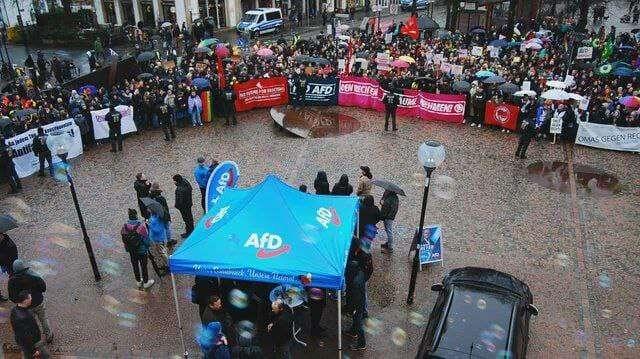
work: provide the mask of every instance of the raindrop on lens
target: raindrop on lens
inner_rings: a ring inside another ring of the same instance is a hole
[[[634,339],[631,338],[626,341],[626,346],[630,348],[631,348],[635,347],[636,343],[635,339]]]
[[[229,294],[229,302],[235,307],[239,309],[243,309],[247,307],[249,303],[249,299],[246,293],[238,289],[232,289]]]
[[[382,332],[382,328],[383,326],[381,321],[380,320],[373,317],[369,317],[365,319],[364,324],[364,328],[363,328],[365,332],[371,335],[377,335],[381,333]]]
[[[612,316],[612,311],[608,309],[603,309],[602,312],[602,317],[605,318],[611,318]]]
[[[248,340],[252,339],[254,335],[255,325],[251,322],[247,320],[243,320],[238,323],[237,326],[238,335],[243,338]]]
[[[400,346],[406,345],[405,344],[407,339],[407,335],[405,331],[399,327],[395,327],[392,332],[392,341],[395,345]]]
[[[425,316],[417,312],[411,311],[409,314],[409,321],[414,325],[418,326],[422,326],[426,324]]]
[[[483,299],[479,299],[477,302],[477,308],[481,310],[485,310],[487,305],[486,301]]]
[[[472,299],[470,295],[468,294],[466,294],[464,298],[464,302],[467,304],[471,304],[472,303]]]
[[[610,277],[605,273],[602,273],[598,278],[598,282],[601,287],[604,288],[610,288],[612,283],[612,281]]]
[[[433,194],[437,197],[441,199],[450,200],[455,196],[456,186],[456,181],[452,178],[448,176],[444,175],[437,175],[433,180],[432,187],[433,185]]]

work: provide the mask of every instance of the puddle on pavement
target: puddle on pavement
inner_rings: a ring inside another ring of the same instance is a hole
[[[278,125],[290,132],[300,137],[307,138],[335,137],[356,132],[360,127],[360,122],[356,119],[350,116],[340,113],[339,108],[306,107],[302,108],[296,108],[289,106],[271,109],[271,116]]]
[[[620,193],[621,190],[619,181],[617,177],[600,169],[585,165],[574,164],[574,172],[576,179],[577,193],[592,196],[609,196]],[[538,161],[531,164],[527,168],[527,175],[530,180],[546,188],[552,189],[564,193],[570,193],[570,188],[568,166],[566,162],[556,161]]]

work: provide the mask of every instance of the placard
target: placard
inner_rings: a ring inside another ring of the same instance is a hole
[[[490,57],[493,58],[498,58],[500,53],[500,48],[494,47],[490,49]]]
[[[393,36],[391,33],[386,33],[385,36],[385,44],[390,44],[392,42]]]
[[[377,53],[376,60],[377,64],[376,69],[382,71],[387,71],[391,69],[390,64],[391,60],[389,55],[386,53]]]
[[[468,49],[458,49],[458,57],[461,58],[465,58],[469,56]]]
[[[471,55],[474,56],[481,57],[483,53],[483,51],[482,47],[477,46],[473,46],[472,48]]]
[[[345,69],[345,65],[346,63],[345,59],[338,59],[338,68],[339,70],[343,70]]]
[[[593,55],[593,47],[579,47],[577,50],[576,60],[577,59],[591,59]]]
[[[526,52],[526,44],[524,43],[523,42],[520,46],[520,51],[522,52]]]
[[[463,73],[463,66],[461,65],[451,65],[451,74],[454,75],[462,75]]]
[[[439,54],[435,54],[433,58],[433,62],[436,64],[440,64],[444,58],[444,54],[442,53],[437,53]]]
[[[101,139],[109,138],[109,127],[106,118],[107,113],[111,110],[108,108],[99,110],[91,111],[94,133],[94,137],[96,140]],[[136,132],[137,128],[134,122],[133,117],[134,111],[132,106],[119,105],[114,108],[121,114],[121,134]]]
[[[440,70],[444,73],[450,73],[451,71],[451,64],[450,64],[446,62],[442,62],[440,68]]]
[[[531,89],[531,81],[523,81],[521,86],[521,90],[524,91],[530,91]]]
[[[440,262],[443,260],[442,251],[442,229],[438,226],[429,226],[423,229],[422,238],[422,242],[419,246],[419,253],[420,265]]]
[[[585,111],[588,109],[590,101],[590,98],[584,97],[583,97],[579,103],[579,109]]]
[[[562,122],[563,124],[562,118],[555,116],[551,118],[550,124],[550,128],[549,133],[554,134],[560,134],[562,131]]]

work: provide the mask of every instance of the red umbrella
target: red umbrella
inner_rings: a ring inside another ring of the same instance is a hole
[[[399,68],[407,68],[409,67],[409,63],[406,62],[401,60],[395,60],[390,64],[394,67]]]
[[[230,55],[230,52],[228,48],[223,44],[219,44],[216,46],[215,53],[217,56],[222,58],[227,57]]]
[[[273,55],[274,53],[271,49],[267,48],[262,48],[257,51],[257,55],[263,57],[268,57]]]

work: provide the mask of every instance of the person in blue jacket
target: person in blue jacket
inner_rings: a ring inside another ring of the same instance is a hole
[[[199,157],[197,160],[197,165],[194,170],[194,176],[200,190],[201,194],[201,204],[203,211],[206,209],[205,203],[206,201],[206,188],[211,174],[215,168],[218,164],[218,162],[214,160],[212,161],[211,165],[207,165],[204,157]]]

